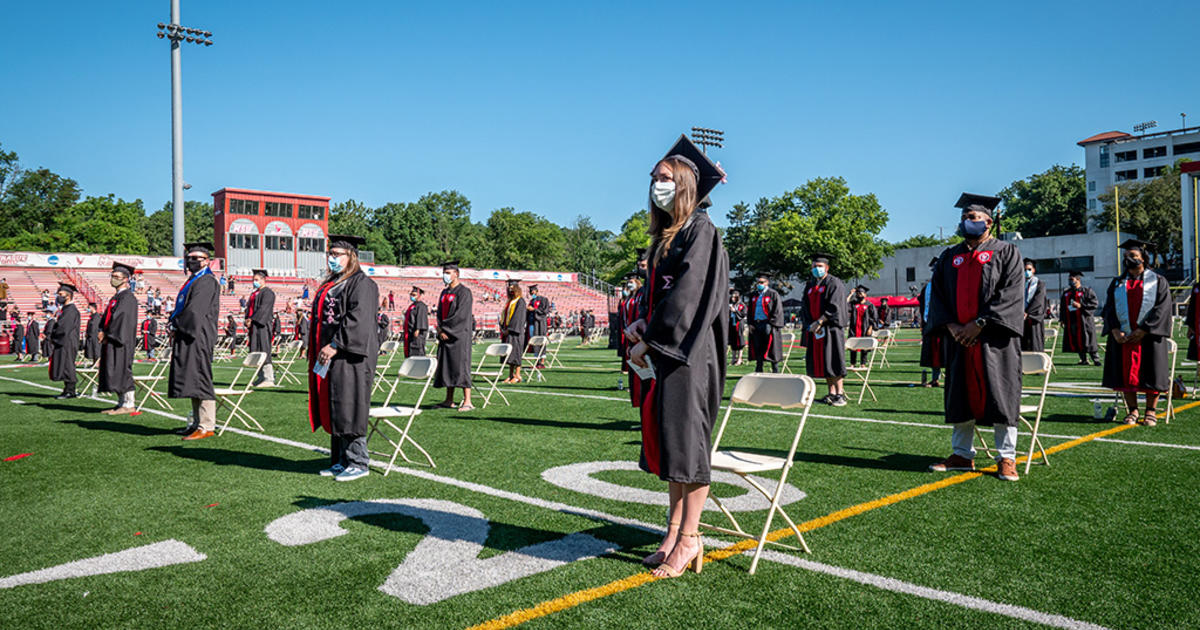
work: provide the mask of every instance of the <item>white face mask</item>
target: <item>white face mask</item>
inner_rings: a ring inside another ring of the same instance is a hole
[[[443,283],[446,285],[450,285],[452,281],[451,273],[445,272],[442,276]]]
[[[673,213],[676,190],[676,184],[673,181],[669,182],[653,182],[651,190],[651,196],[655,204],[661,209],[669,213]]]

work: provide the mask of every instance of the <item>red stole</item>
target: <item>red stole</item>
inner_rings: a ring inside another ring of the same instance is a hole
[[[1121,377],[1125,385],[1132,389],[1138,388],[1140,381],[1140,372],[1143,350],[1141,343],[1131,344],[1132,343],[1120,344],[1122,363]],[[1143,298],[1143,279],[1130,279],[1125,280],[1128,309],[1128,320],[1132,326],[1131,331],[1136,329]]]
[[[809,336],[809,346],[812,352],[812,376],[816,378],[822,378],[826,377],[825,360],[825,335],[818,339],[814,333],[806,331]],[[824,295],[825,285],[823,281],[809,289],[806,298],[807,298],[809,315],[813,321],[818,321],[822,313],[822,303]]]
[[[313,302],[309,346],[309,388],[308,407],[311,430],[316,432],[318,425],[331,434],[330,390],[327,376],[322,378],[313,373],[311,369],[315,366],[321,347],[321,331],[324,309],[329,290],[333,287],[334,283],[327,283],[319,288]],[[314,415],[314,397],[317,405]]]
[[[983,264],[988,264],[994,253],[990,251],[969,251],[953,256],[952,265],[957,269],[956,282],[956,307],[957,323],[964,325],[974,321],[979,314]],[[981,346],[978,342],[965,349],[965,364],[966,392],[972,417],[976,420],[984,419],[987,395],[986,375]]]

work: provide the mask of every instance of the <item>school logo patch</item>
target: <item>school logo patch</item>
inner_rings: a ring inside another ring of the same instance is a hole
[[[952,261],[952,265],[957,268],[961,266],[965,261],[965,257],[961,255],[956,255]]]
[[[991,260],[992,256],[992,251],[986,251],[978,254],[977,258],[979,262],[985,264]]]

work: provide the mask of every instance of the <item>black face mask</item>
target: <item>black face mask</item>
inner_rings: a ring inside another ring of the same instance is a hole
[[[1123,262],[1126,272],[1138,272],[1143,266],[1143,261],[1129,257],[1124,257]]]
[[[644,280],[647,276],[647,271],[646,269],[638,268],[636,271],[637,276],[642,279]]]
[[[187,258],[185,265],[187,270],[192,273],[195,273],[201,270],[204,266],[204,264],[201,260],[197,259]]]
[[[57,304],[61,306],[66,304],[67,300],[64,296],[60,295],[57,295],[55,299],[56,303]]]

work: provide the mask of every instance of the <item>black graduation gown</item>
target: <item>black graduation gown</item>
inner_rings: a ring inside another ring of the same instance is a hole
[[[12,353],[17,355],[24,354],[24,327],[18,319],[13,327],[12,338],[12,342],[14,346]]]
[[[927,282],[919,294],[918,299],[921,315],[922,330],[921,347],[919,366],[939,369],[945,366],[944,350],[948,340],[944,331],[928,332],[927,324],[929,317],[929,298],[932,288],[932,284]]]
[[[502,311],[500,320],[502,343],[512,344],[512,350],[503,362],[508,366],[520,366],[522,362],[526,340],[525,336],[527,327],[526,306],[524,300],[517,299],[513,305],[512,317],[508,316],[508,303]]]
[[[826,274],[822,279],[810,279],[805,285],[801,316],[806,353],[806,374],[812,378],[844,377],[846,373],[845,360],[845,327],[848,323],[847,304],[847,293],[844,283],[834,275]],[[818,334],[809,331],[809,326],[823,315],[827,320]]]
[[[708,484],[711,477],[710,457],[712,429],[718,414],[725,383],[728,322],[729,261],[719,233],[706,212],[697,211],[676,235],[665,257],[659,260],[656,246],[651,248],[651,267],[647,292],[647,324],[644,336],[656,373],[641,409],[642,433],[641,468],[667,481]]]
[[[52,344],[51,341],[51,336],[56,325],[56,320],[52,318],[47,320],[45,326],[42,331],[41,348],[41,354],[45,357],[49,358],[51,351]]]
[[[405,313],[404,328],[404,345],[405,357],[416,356],[426,356],[426,336],[429,328],[428,319],[428,309],[425,303],[419,300],[411,303]]]
[[[141,349],[148,352],[158,346],[156,338],[157,332],[157,323],[155,319],[148,317],[143,321],[141,328],[142,332],[142,340]]]
[[[1141,278],[1133,279],[1123,276],[1114,279],[1108,288],[1106,303],[1102,312],[1104,331],[1108,336],[1102,383],[1103,387],[1125,392],[1165,392],[1170,386],[1170,360],[1166,341],[1171,335],[1173,303],[1168,282],[1163,276],[1151,270],[1145,270]],[[1112,336],[1111,331],[1120,327],[1128,333],[1139,329],[1146,332],[1140,343],[1119,344]]]
[[[25,353],[35,356],[41,354],[40,341],[39,337],[40,333],[39,325],[36,321],[31,319],[25,329]]]
[[[339,284],[324,283],[317,291],[313,301],[313,326],[309,348],[309,395],[308,404],[310,425],[314,432],[320,426],[335,437],[354,438],[366,436],[372,392],[379,351],[376,315],[380,304],[377,284],[360,270]],[[317,377],[312,371],[321,348],[332,343],[337,346],[337,353],[331,360],[325,377]]]
[[[1196,283],[1191,290],[1186,310],[1185,319],[1185,323],[1188,333],[1189,343],[1187,351],[1187,358],[1190,360],[1197,360],[1200,355],[1200,340],[1197,339],[1197,334],[1200,329],[1200,310],[1197,303],[1200,299],[1200,283]]]
[[[84,355],[86,359],[95,361],[100,355],[100,343],[98,337],[102,316],[99,312],[89,315],[89,319],[87,324],[84,343]]]
[[[218,280],[209,272],[194,278],[189,287],[187,295],[176,297],[177,314],[172,315],[168,325],[173,332],[172,353],[168,379],[168,397],[207,400],[215,399],[212,372],[213,355],[218,333],[220,288]]]
[[[271,363],[271,358],[274,318],[275,293],[268,287],[263,287],[253,293],[247,303],[246,317],[250,322],[247,333],[250,352],[264,352],[268,354],[265,365]]]
[[[622,338],[624,346],[624,351],[622,355],[622,365],[628,374],[629,389],[632,406],[636,408],[641,406],[649,389],[650,381],[639,377],[628,365],[627,361],[631,350],[635,344],[629,339],[624,336],[624,328],[627,328],[639,319],[643,319],[646,315],[645,301],[646,293],[645,286],[639,288],[626,302],[625,315],[626,319],[622,323]]]
[[[1026,280],[1023,287],[1024,309],[1025,316],[1021,342],[1021,350],[1029,352],[1044,352],[1044,321],[1046,306],[1045,283],[1035,276]]]
[[[742,350],[746,345],[746,322],[748,311],[745,302],[730,303],[730,316],[729,334],[729,346],[735,350]]]
[[[60,381],[70,383],[76,382],[76,373],[75,362],[78,351],[80,339],[80,313],[74,304],[69,303],[64,305],[58,316],[55,326],[46,334],[51,346],[49,356],[49,379],[53,381]]]
[[[750,325],[749,343],[751,359],[763,359],[770,362],[778,362],[782,360],[782,341],[780,332],[784,324],[784,318],[781,299],[779,293],[770,288],[761,293],[757,292],[750,298],[748,318]],[[767,316],[765,320],[756,320],[756,314],[763,308]]]
[[[1061,323],[1063,342],[1063,351],[1071,353],[1094,353],[1098,351],[1098,346],[1093,319],[1095,310],[1098,306],[1098,299],[1094,291],[1089,287],[1082,287],[1078,289],[1069,289],[1062,294],[1059,317]],[[1077,299],[1081,304],[1077,310],[1070,304]]]
[[[550,308],[550,300],[539,295],[530,299],[526,309],[526,318],[528,339],[534,336],[543,336],[547,334],[547,319]]]
[[[377,324],[379,343],[381,344],[386,341],[390,333],[389,326],[390,328],[390,319],[385,312],[379,312]]]
[[[471,351],[474,331],[473,306],[473,296],[469,288],[461,283],[456,287],[446,287],[439,296],[436,316],[439,341],[437,352],[438,363],[434,386],[439,388],[454,387],[472,388],[472,378]]]
[[[307,315],[298,319],[296,327],[296,339],[302,341],[303,345],[307,345],[310,326],[310,320]]]
[[[934,267],[926,333],[946,331],[949,323],[967,324],[982,316],[987,321],[974,346],[967,348],[947,336],[945,352],[946,364],[944,402],[946,422],[954,424],[974,420],[980,425],[1018,425],[1021,394],[1020,336],[1023,328],[1023,258],[1015,245],[992,238],[971,252],[964,242],[944,250]]]
[[[868,337],[872,334],[877,318],[877,312],[875,306],[869,301],[864,299],[861,303],[856,304],[852,303],[848,305],[849,324],[845,333],[847,337]]]
[[[137,338],[137,301],[131,290],[122,290],[112,297],[106,306],[101,323],[101,330],[104,334],[99,367],[98,390],[102,392],[122,393],[134,390],[132,367]]]

